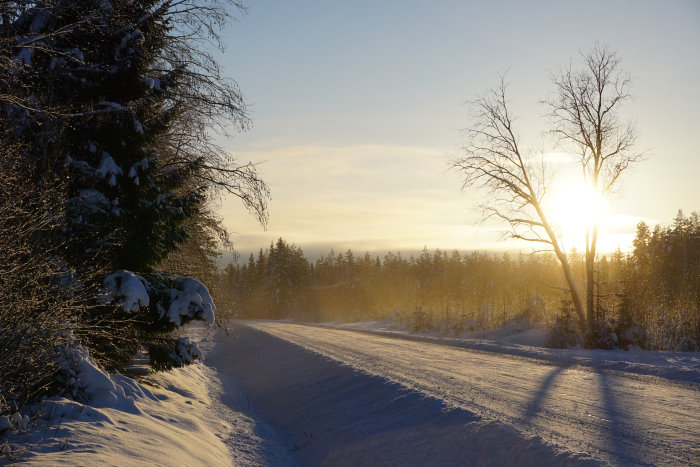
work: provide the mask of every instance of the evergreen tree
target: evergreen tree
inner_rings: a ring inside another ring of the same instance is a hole
[[[0,91],[2,129],[33,163],[33,173],[27,176],[42,185],[49,179],[65,179],[65,219],[58,234],[41,239],[62,246],[61,260],[78,272],[79,280],[87,280],[86,271],[105,270],[105,296],[100,310],[78,316],[75,332],[98,358],[118,369],[143,345],[149,347],[154,365],[163,368],[188,361],[189,346],[169,336],[172,330],[192,319],[213,320],[211,297],[201,284],[155,271],[157,265],[178,273],[182,270],[172,253],[196,256],[201,267],[210,267],[218,224],[205,208],[206,197],[218,188],[236,194],[264,223],[267,189],[250,164],[236,165],[224,157],[208,138],[207,123],[226,117],[244,127],[247,120],[237,89],[220,78],[215,61],[192,45],[206,36],[216,37],[215,28],[227,16],[220,7],[195,4],[182,8],[168,0],[41,0],[2,4],[3,71],[8,70]]]
[[[44,91],[44,106],[50,106],[69,114],[69,118],[48,117],[28,122],[23,132],[34,147],[30,151],[38,157],[39,178],[57,172],[69,178],[66,237],[81,239],[66,256],[70,262],[86,261],[86,255],[112,269],[121,268],[147,272],[185,239],[184,222],[196,213],[204,198],[201,187],[186,187],[190,173],[198,169],[195,163],[173,168],[169,162],[173,155],[158,151],[159,139],[165,136],[178,111],[171,98],[179,84],[179,70],[154,71],[169,27],[165,13],[167,5],[155,0],[114,0],[107,1],[65,2],[37,6],[29,10],[16,21],[17,32],[23,39],[42,32],[69,29],[67,33],[49,36],[46,46],[19,50],[17,57],[22,60],[31,81],[30,88]]]

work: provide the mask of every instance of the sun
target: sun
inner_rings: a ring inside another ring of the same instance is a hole
[[[600,220],[606,213],[608,209],[608,204],[605,199],[598,194],[589,186],[582,183],[569,183],[561,185],[553,194],[551,220],[568,247],[579,247],[585,244],[585,234],[587,229],[596,219]]]

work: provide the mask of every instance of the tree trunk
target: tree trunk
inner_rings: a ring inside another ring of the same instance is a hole
[[[576,312],[579,324],[579,330],[582,336],[584,337],[588,328],[586,320],[586,316],[581,295],[577,286],[567,258],[564,252],[555,244],[555,253],[561,264],[562,268],[571,296],[572,302]]]
[[[556,235],[538,201],[535,200],[532,204],[535,209],[544,229],[549,237],[556,256],[562,266],[563,271],[579,323],[579,330],[582,337],[585,337],[587,329],[586,316],[581,295],[576,284],[566,253],[561,249]]]
[[[595,259],[597,250],[598,222],[596,218],[593,223],[590,236],[590,243],[587,237],[586,256],[586,314],[588,325],[587,332],[592,333],[594,329],[595,299],[595,280],[594,273]]]

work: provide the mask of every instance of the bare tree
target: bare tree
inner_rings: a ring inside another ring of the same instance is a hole
[[[509,226],[508,236],[514,238],[545,245],[553,250],[561,265],[576,313],[581,334],[591,330],[594,306],[594,271],[598,233],[598,219],[594,218],[586,233],[586,307],[571,270],[570,262],[554,227],[543,207],[543,200],[552,184],[543,157],[529,154],[523,151],[513,124],[514,119],[509,110],[504,79],[501,78],[500,86],[472,102],[474,123],[466,132],[468,142],[463,148],[464,155],[451,163],[452,167],[464,173],[463,188],[478,187],[487,189],[491,197],[489,202],[481,206],[484,219],[497,218]],[[621,124],[618,112],[620,105],[630,98],[629,90],[630,80],[629,75],[620,71],[616,54],[597,44],[584,58],[585,68],[581,71],[573,71],[570,66],[551,78],[558,91],[557,97],[548,103],[554,123],[552,133],[558,136],[559,141],[574,150],[581,168],[584,181],[595,193],[602,197],[609,195],[627,168],[642,158],[642,154],[633,151],[635,132],[632,123]]]
[[[155,77],[177,72],[180,81],[176,91],[170,94],[168,103],[178,113],[167,133],[158,139],[157,146],[162,155],[164,169],[171,169],[196,164],[198,170],[194,171],[188,189],[203,189],[210,200],[222,194],[237,196],[249,212],[255,216],[263,227],[267,226],[268,216],[267,203],[270,196],[269,188],[252,162],[238,160],[214,141],[212,131],[229,138],[233,132],[247,130],[251,125],[244,100],[236,82],[224,75],[212,51],[223,52],[226,48],[219,31],[234,19],[237,13],[245,13],[246,9],[239,0],[178,0],[161,4],[162,11],[172,27],[167,33],[163,46],[149,73]],[[209,235],[220,236],[221,223],[209,230]],[[213,227],[212,223],[204,221],[205,228]]]
[[[603,45],[596,44],[592,50],[583,56],[585,67],[577,72],[570,65],[551,77],[557,91],[556,97],[546,103],[550,108],[553,125],[552,132],[568,151],[574,154],[580,167],[584,182],[598,198],[607,198],[612,194],[622,174],[631,166],[643,158],[643,153],[635,150],[636,132],[632,121],[622,121],[619,111],[622,105],[631,98],[629,90],[631,82],[630,74],[620,68],[620,61],[615,52]],[[586,293],[586,309],[589,328],[593,326],[595,287],[594,270],[597,252],[599,220],[595,214],[585,233]]]
[[[500,86],[470,103],[473,109],[474,125],[465,132],[469,142],[463,147],[464,156],[451,162],[452,167],[464,173],[463,188],[475,186],[487,189],[492,201],[481,206],[484,219],[495,218],[505,222],[509,227],[508,235],[513,238],[550,246],[561,264],[582,331],[586,326],[582,299],[574,278],[567,256],[542,206],[549,183],[544,159],[531,156],[523,152],[513,125],[513,118],[508,109],[505,81],[502,76]]]

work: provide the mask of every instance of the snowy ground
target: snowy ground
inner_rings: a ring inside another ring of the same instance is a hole
[[[14,451],[21,456],[20,464],[43,466],[52,465],[99,466],[167,466],[288,465],[292,464],[273,431],[263,423],[246,415],[246,399],[231,382],[221,377],[217,369],[201,363],[149,376],[140,383],[122,376],[98,374],[99,388],[89,405],[61,398],[46,401],[42,410],[44,415],[31,432],[12,437]],[[211,331],[202,326],[193,325],[190,330],[201,343],[201,347],[213,356]],[[8,461],[0,456],[0,465]]]
[[[614,365],[614,356],[597,366],[597,352],[573,355],[571,363],[530,358],[506,352],[512,346],[493,342],[489,352],[405,338],[394,333],[390,336],[277,322],[254,322],[237,328],[236,337],[222,342],[228,353],[242,356],[221,369],[240,375],[239,384],[250,397],[253,408],[299,450],[295,455],[306,465],[364,465],[376,459],[382,464],[455,465],[554,465],[604,462],[614,465],[689,465],[700,459],[700,380],[671,380],[629,372],[636,364],[620,363],[627,371],[598,370],[598,366]],[[697,366],[698,355],[677,355],[683,366]],[[667,371],[675,375],[689,376],[690,371]],[[665,366],[645,364],[648,369]]]
[[[680,382],[700,383],[700,352],[679,352],[647,351],[639,349],[629,350],[549,349],[544,346],[547,335],[547,328],[541,323],[530,326],[526,320],[510,323],[502,328],[461,333],[457,336],[447,337],[446,332],[438,330],[423,330],[415,332],[390,320],[352,323],[323,323],[318,326],[345,329],[434,343],[457,347],[538,359],[559,365],[591,367],[603,371],[618,371],[653,376]]]
[[[234,322],[230,334],[217,333],[215,339],[194,327],[207,352],[206,363],[155,375],[142,384],[114,375],[89,406],[65,400],[52,402],[53,428],[40,428],[14,442],[28,442],[32,452],[23,461],[33,465],[593,465],[601,463],[632,465],[694,464],[700,457],[700,353],[554,350],[532,346],[543,340],[543,329],[522,329],[516,326],[483,334],[454,337],[413,333],[385,322],[307,326],[276,322]]]

